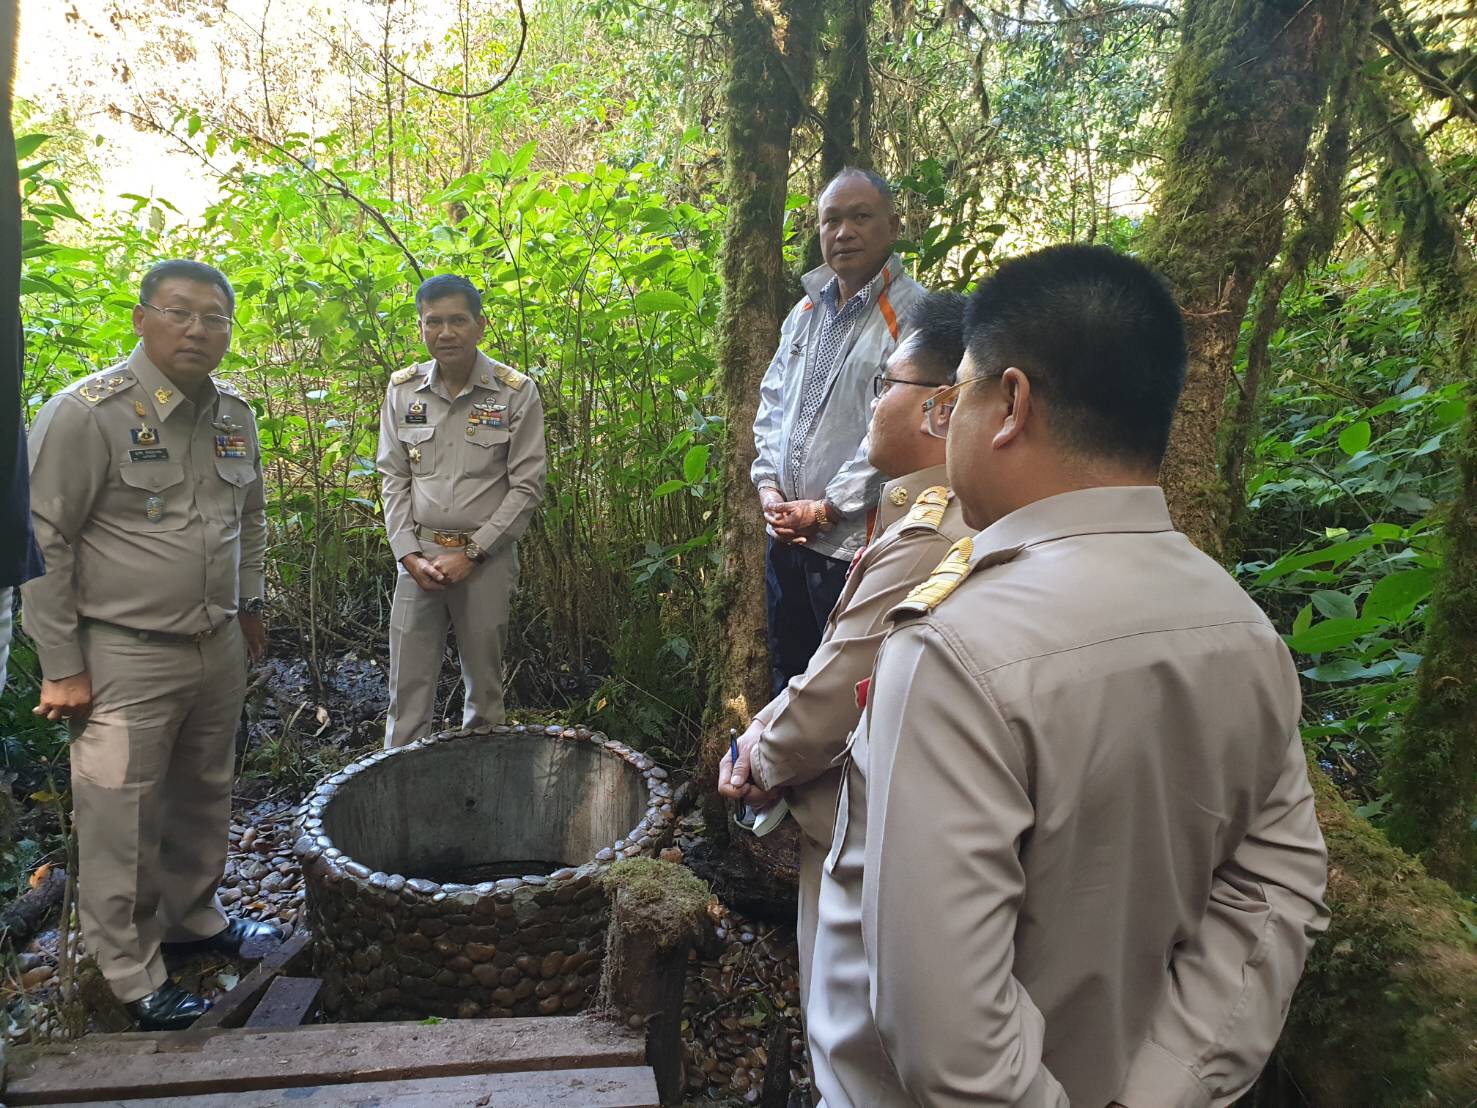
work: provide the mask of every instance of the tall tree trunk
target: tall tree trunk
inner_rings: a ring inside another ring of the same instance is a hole
[[[848,165],[871,168],[870,120],[872,92],[868,45],[872,0],[839,0],[833,19],[832,31],[834,40],[827,53],[824,71],[825,104],[822,116],[821,179],[827,180]]]
[[[831,42],[822,65],[821,81],[825,98],[821,119],[820,182],[824,182],[849,165],[872,168],[871,111],[873,91],[869,55],[869,32],[873,0],[835,0],[830,19]],[[806,271],[822,263],[819,235],[817,230],[808,238],[803,265]]]
[[[1396,843],[1420,855],[1430,870],[1464,891],[1477,891],[1477,416],[1470,411],[1454,453],[1460,481],[1443,528],[1444,564],[1431,604],[1415,700],[1393,742],[1382,775],[1395,803],[1388,830]],[[1427,295],[1427,316],[1445,323],[1450,335],[1445,370],[1454,377],[1477,378],[1477,258],[1450,201],[1444,181],[1432,161],[1405,105],[1394,98],[1376,74],[1363,81],[1363,103],[1372,132],[1379,136],[1384,162],[1380,179],[1381,204],[1400,222],[1400,249]]]
[[[1181,45],[1169,75],[1169,147],[1153,221],[1148,229],[1144,257],[1168,278],[1186,315],[1190,355],[1188,375],[1161,475],[1178,528],[1215,557],[1221,555],[1227,530],[1227,498],[1216,467],[1221,420],[1240,328],[1253,289],[1279,250],[1287,198],[1301,170],[1320,104],[1325,97],[1331,48],[1357,0],[1246,0],[1233,4],[1218,0],[1187,0]]]
[[[1363,81],[1363,103],[1369,127],[1380,137],[1384,162],[1380,176],[1380,200],[1387,213],[1400,221],[1399,247],[1429,297],[1430,304],[1452,327],[1451,369],[1463,373],[1477,348],[1477,313],[1471,300],[1477,293],[1477,265],[1468,236],[1453,210],[1442,175],[1431,160],[1407,106],[1394,100],[1376,76]]]
[[[731,727],[744,728],[770,695],[770,671],[764,595],[766,533],[748,471],[755,456],[752,429],[762,377],[777,345],[786,285],[782,253],[784,205],[788,187],[791,135],[807,103],[814,70],[813,56],[820,0],[781,0],[773,9],[755,0],[738,0],[727,7],[729,73],[725,93],[729,209],[723,261],[724,300],[719,333],[720,388],[727,417],[722,472],[724,499],[720,536],[722,563],[712,602],[711,623],[715,678],[705,725],[703,783],[710,787]]]
[[[1443,567],[1432,602],[1418,675],[1417,695],[1386,761],[1384,776],[1395,803],[1389,831],[1396,842],[1420,854],[1430,870],[1462,891],[1477,892],[1477,412],[1470,404],[1460,443],[1455,447],[1460,483],[1442,530]]]
[[[1270,360],[1268,343],[1280,317],[1281,298],[1290,282],[1302,279],[1310,265],[1324,262],[1334,247],[1343,219],[1344,185],[1350,158],[1350,101],[1363,44],[1372,15],[1372,0],[1362,0],[1350,13],[1349,23],[1343,28],[1324,107],[1323,135],[1307,168],[1300,224],[1287,243],[1280,260],[1263,281],[1247,347],[1245,371],[1240,381],[1235,411],[1227,428],[1222,467],[1230,505],[1228,531],[1235,535],[1245,506],[1244,466],[1259,423],[1260,400]]]

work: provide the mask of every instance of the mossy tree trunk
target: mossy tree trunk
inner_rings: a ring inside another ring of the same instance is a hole
[[[1310,765],[1322,827],[1331,857],[1327,901],[1331,911],[1331,927],[1314,948],[1277,1051],[1278,1065],[1290,1075],[1304,1102],[1319,1108],[1397,1108],[1472,1104],[1477,1096],[1477,950],[1465,930],[1463,901],[1449,886],[1428,876],[1419,862],[1394,847],[1353,813],[1327,777]]]
[[[1384,780],[1395,800],[1388,830],[1397,844],[1420,855],[1430,871],[1464,891],[1477,891],[1477,417],[1470,411],[1454,449],[1458,484],[1442,529],[1443,567],[1431,604],[1415,700],[1394,739],[1384,766]],[[1477,381],[1477,259],[1444,181],[1428,153],[1408,109],[1372,65],[1363,83],[1362,101],[1370,133],[1378,138],[1383,161],[1379,194],[1386,214],[1398,221],[1400,250],[1425,292],[1428,318],[1445,327],[1450,339],[1432,357],[1451,376]],[[1399,58],[1390,23],[1385,23],[1381,42]]]
[[[1393,838],[1408,849],[1419,852],[1430,870],[1463,891],[1477,891],[1477,413],[1470,404],[1460,443],[1455,447],[1460,482],[1441,535],[1445,561],[1431,604],[1415,698],[1385,763],[1385,780],[1395,800],[1390,829]]]
[[[1352,8],[1347,24],[1342,28],[1323,111],[1323,131],[1307,168],[1299,213],[1288,220],[1297,223],[1276,266],[1267,272],[1260,289],[1246,352],[1246,366],[1236,394],[1236,408],[1225,431],[1221,467],[1229,501],[1228,530],[1233,536],[1238,532],[1245,504],[1244,467],[1260,421],[1260,402],[1270,362],[1269,341],[1280,317],[1282,296],[1289,284],[1302,279],[1310,265],[1324,262],[1333,248],[1343,223],[1345,184],[1350,158],[1351,99],[1364,41],[1372,18],[1373,0],[1363,0]]]
[[[825,182],[848,165],[872,168],[871,113],[873,94],[869,49],[869,37],[873,0],[833,0],[828,29],[828,42],[821,68],[820,82],[825,97],[820,117],[821,140],[818,181]],[[808,270],[822,263],[818,231],[808,238],[803,268]]]
[[[1379,179],[1379,196],[1384,213],[1398,222],[1400,229],[1398,244],[1413,273],[1427,293],[1429,304],[1452,328],[1450,368],[1457,373],[1472,372],[1469,363],[1477,346],[1477,310],[1472,303],[1477,291],[1477,263],[1472,254],[1472,244],[1456,212],[1441,174],[1428,154],[1409,107],[1397,100],[1376,74],[1362,81],[1362,102],[1369,131],[1379,139],[1383,164]]]
[[[1170,70],[1167,102],[1170,106],[1169,143],[1153,220],[1148,229],[1143,257],[1167,277],[1186,315],[1190,353],[1188,375],[1161,475],[1177,526],[1214,557],[1221,554],[1227,530],[1228,501],[1217,467],[1219,433],[1240,328],[1252,291],[1278,253],[1287,200],[1301,169],[1327,85],[1333,46],[1359,0],[1249,0],[1233,4],[1218,0],[1187,0],[1182,23],[1182,45]]]
[[[770,696],[770,669],[764,597],[765,528],[748,472],[755,456],[752,433],[762,376],[775,351],[785,304],[786,282],[782,251],[792,132],[806,107],[814,71],[814,48],[821,0],[782,0],[771,6],[756,0],[737,0],[723,8],[728,35],[728,77],[725,89],[728,212],[723,261],[724,301],[718,336],[721,393],[727,421],[722,469],[724,496],[720,534],[721,566],[712,601],[710,631],[715,668],[711,697],[705,720],[706,744],[701,772],[704,787],[710,789],[731,727],[743,728]]]

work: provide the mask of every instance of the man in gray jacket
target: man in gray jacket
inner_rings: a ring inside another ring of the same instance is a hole
[[[869,464],[866,437],[875,377],[898,343],[898,321],[924,292],[905,272],[893,249],[900,226],[887,181],[869,171],[848,167],[836,175],[821,193],[818,211],[823,265],[802,278],[806,294],[783,323],[778,349],[763,379],[754,428],[756,459],[751,469],[770,539],[766,565],[766,591],[774,695],[805,670],[844,584],[846,568],[864,542],[884,478]]]

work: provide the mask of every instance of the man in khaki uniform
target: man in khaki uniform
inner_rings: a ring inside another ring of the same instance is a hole
[[[392,374],[382,412],[378,459],[389,545],[399,565],[390,623],[390,698],[385,747],[401,747],[431,731],[437,683],[449,625],[455,628],[464,688],[463,727],[504,722],[502,648],[518,566],[516,545],[543,496],[547,468],[542,406],[536,385],[525,374],[487,357],[478,348],[487,326],[478,291],[464,277],[440,276],[426,280],[415,294],[422,335],[432,359]]]
[[[944,440],[930,433],[921,409],[923,399],[951,383],[963,352],[964,297],[954,293],[927,293],[908,314],[902,341],[874,380],[868,463],[885,475],[899,475],[883,487],[872,539],[858,552],[819,646],[805,670],[759,713],[739,741],[736,765],[726,755],[719,771],[719,792],[761,809],[775,802],[781,789],[801,830],[797,937],[802,998],[808,993],[821,863],[830,843],[841,770],[833,768],[860,713],[887,612],[924,579],[957,539],[969,533],[944,472]]]
[[[247,657],[262,658],[267,643],[261,614],[266,536],[260,455],[252,408],[228,386],[210,377],[229,345],[234,294],[222,273],[196,262],[169,260],[148,271],[132,319],[141,341],[126,361],[74,384],[44,405],[36,420],[30,450],[33,520],[49,572],[23,586],[24,624],[37,645],[44,678],[36,713],[69,722],[71,774],[80,857],[80,916],[85,941],[114,992],[147,1030],[185,1027],[209,1006],[168,979],[160,944],[186,952],[240,953],[244,944],[281,938],[275,926],[226,918],[215,893],[226,859],[234,742],[246,686]]]
[[[959,384],[930,400],[930,418],[948,433],[948,476],[976,536],[959,541],[931,578],[895,609],[877,660],[868,705],[854,734],[823,879],[807,1029],[825,1106],[988,1105],[1174,1108],[1230,1104],[1254,1079],[1274,1045],[1314,934],[1325,926],[1325,857],[1298,731],[1298,679],[1287,650],[1264,615],[1224,571],[1172,528],[1156,476],[1185,372],[1181,315],[1164,286],[1143,266],[1102,247],[1058,247],[1009,262],[981,284],[970,305]]]

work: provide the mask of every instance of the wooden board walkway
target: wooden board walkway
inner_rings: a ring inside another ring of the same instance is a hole
[[[303,1104],[336,1108],[373,1103],[390,1108],[522,1108],[543,1105],[597,1108],[655,1108],[659,1104],[652,1070],[646,1065],[644,1036],[588,1016],[515,1019],[319,1025],[285,1028],[217,1028],[169,1033],[131,1033],[88,1037],[70,1044],[50,1044],[17,1050],[7,1066],[4,1100],[7,1105],[69,1104],[172,1108],[242,1105],[265,1108]]]

